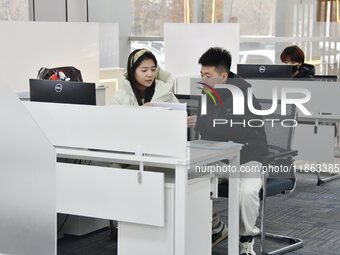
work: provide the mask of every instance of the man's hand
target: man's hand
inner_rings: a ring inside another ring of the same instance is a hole
[[[192,115],[194,116],[188,116],[187,119],[187,126],[190,127],[195,127],[196,125],[197,119],[197,115]]]

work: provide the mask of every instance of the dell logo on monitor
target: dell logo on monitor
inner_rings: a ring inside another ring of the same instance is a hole
[[[264,73],[266,71],[266,67],[264,66],[260,66],[259,68],[259,72],[262,73]]]
[[[63,88],[62,89],[62,84],[58,83],[57,85],[56,83],[55,90],[58,94],[59,93],[61,92]]]

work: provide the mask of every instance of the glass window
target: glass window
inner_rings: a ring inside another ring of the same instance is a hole
[[[279,56],[285,47],[294,44],[300,46],[305,53],[305,62],[315,65],[316,74],[340,74],[340,45],[338,33],[340,29],[340,17],[336,12],[336,0],[291,0],[287,1],[269,0],[202,0],[198,1],[190,0],[132,0],[134,4],[134,29],[135,35],[144,36],[163,36],[163,23],[168,22],[198,22],[211,23],[234,22],[240,24],[240,52],[239,63],[270,63],[281,64]],[[164,46],[160,43],[153,43],[154,38],[142,38],[149,42],[133,42],[132,47],[140,47],[145,45],[155,52],[159,59],[160,65],[164,64]]]
[[[150,50],[155,56],[157,60],[158,64],[161,68],[164,68],[165,66],[164,46],[164,42],[162,41],[131,41],[131,52],[137,49],[145,48],[146,49]]]
[[[250,35],[255,36],[261,35],[262,36],[271,36],[275,35],[276,9],[276,1],[270,0],[248,0],[246,1],[232,1],[230,13],[228,19],[229,21],[238,22],[240,23],[240,36],[248,36]]]
[[[206,23],[219,23],[224,22],[224,12],[225,0],[203,0],[202,3],[203,22]]]
[[[138,35],[149,36],[163,36],[163,27],[164,23],[170,22],[174,23],[179,22],[184,22],[192,20],[192,4],[194,0],[132,0],[134,17],[133,24],[133,35],[140,36]]]
[[[270,0],[248,0],[244,1],[222,0],[203,0],[198,2],[193,0],[132,0],[134,11],[133,34],[137,36],[141,35],[146,36],[163,36],[163,24],[167,22],[194,22],[194,21],[206,23],[239,22],[241,30],[241,35],[275,35],[275,29],[276,1]],[[201,18],[197,17],[194,18],[194,13],[198,14],[202,13]]]
[[[0,20],[4,20],[23,21],[28,21],[29,19],[29,5],[28,0],[0,0]]]

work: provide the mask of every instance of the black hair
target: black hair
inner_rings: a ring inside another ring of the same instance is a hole
[[[305,59],[304,53],[302,50],[302,49],[295,45],[287,47],[286,47],[282,52],[280,56],[281,61],[283,62],[287,61],[288,58],[290,58],[290,60],[294,62],[301,63],[303,64]]]
[[[144,60],[149,59],[153,60],[154,63],[157,68],[157,62],[156,58],[150,51],[146,51],[140,56],[135,61],[135,55],[140,51],[145,49],[136,49],[129,55],[127,63],[127,79],[130,83],[135,96],[139,105],[142,105],[142,98],[137,88],[138,83],[135,77],[135,72],[138,67]],[[144,103],[149,102],[150,102],[153,96],[155,89],[155,80],[154,80],[151,86],[147,88],[146,89],[145,94]]]
[[[200,64],[203,66],[214,66],[217,70],[221,70],[225,71],[229,73],[230,71],[232,59],[230,52],[220,47],[211,47],[201,56],[198,62]]]

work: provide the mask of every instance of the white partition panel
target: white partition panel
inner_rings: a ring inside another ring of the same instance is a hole
[[[117,23],[99,23],[99,35],[100,63],[100,68],[107,68],[118,67],[120,66],[120,62],[119,28],[119,24]],[[128,42],[125,43],[128,44]]]
[[[164,31],[165,53],[166,69],[175,76],[192,75],[196,75],[200,74],[200,65],[197,63],[200,57],[208,48],[216,46],[222,47],[230,51],[232,58],[232,71],[236,71],[236,67],[239,60],[239,24],[235,23],[224,23],[214,24],[200,23],[192,24],[170,23],[166,23],[164,26]],[[177,91],[177,93],[181,93],[181,91]]]
[[[186,111],[177,111],[148,107],[126,107],[117,105],[107,106],[95,106],[47,103],[31,102],[25,102],[25,104],[33,116],[55,146],[59,146],[100,149],[107,150],[132,152],[141,151],[145,153],[178,157],[185,157],[186,151]]]
[[[0,23],[0,32],[2,35],[0,42],[0,75],[11,88],[17,91],[27,91],[29,88],[29,78],[35,78],[40,67],[74,66],[80,70],[84,81],[93,82],[98,82],[99,78],[99,24],[95,23],[84,23],[42,22],[12,22],[4,21]]]
[[[310,101],[304,104],[307,109],[313,114],[325,113],[329,113],[340,114],[340,102],[339,98],[340,92],[340,83],[334,82],[311,81],[291,80],[247,80],[252,84],[253,92],[257,98],[272,98],[272,89],[277,87],[279,98],[280,98],[282,88],[302,88],[306,89],[311,92],[311,97]],[[303,94],[290,93],[288,96],[290,98],[299,98],[303,97]]]
[[[55,172],[56,162],[56,158],[55,151],[52,145],[14,93],[1,82],[0,85],[0,114],[1,118],[0,133],[0,224],[0,254],[23,254],[27,255],[48,254],[56,254],[56,176]]]
[[[281,98],[281,92],[283,88],[302,88],[308,90],[311,95],[309,102],[303,104],[309,112],[316,116],[317,116],[321,113],[340,114],[340,101],[338,98],[340,94],[340,84],[335,82],[310,81],[294,80],[248,80],[252,85],[253,91],[256,97],[259,98],[272,99],[272,92],[275,87],[278,91],[278,98]],[[305,125],[299,123],[295,130],[294,143],[293,148],[298,150],[298,154],[297,159],[308,160],[318,162],[334,162],[334,127],[332,126],[318,125],[317,129],[315,129],[313,124],[314,120],[311,117],[311,124]],[[299,93],[289,93],[287,98],[303,98],[305,94]],[[319,123],[332,121],[322,121],[323,118],[319,119]],[[303,114],[300,110],[298,116],[303,116]],[[327,117],[329,115],[323,115]]]
[[[334,126],[318,126],[316,134],[314,125],[309,125],[299,124],[295,130],[293,149],[298,150],[298,155],[296,159],[306,160],[318,162],[334,162]],[[298,167],[299,169],[304,168],[302,167]]]
[[[73,1],[56,0],[31,0],[30,3],[34,6],[34,16],[35,20],[54,21],[59,21],[63,22],[66,21],[66,4],[67,2],[71,2]],[[33,2],[32,4],[31,1]]]
[[[67,1],[67,16],[68,22],[87,22],[87,5],[86,0],[73,0],[71,1]],[[45,12],[43,13],[46,13],[46,9]]]

